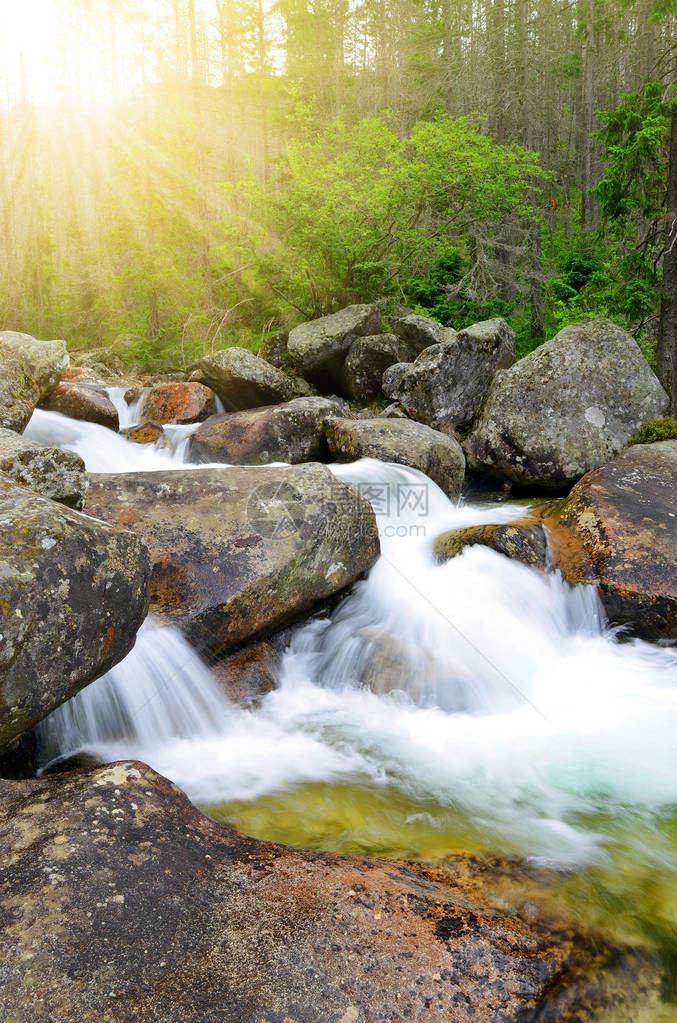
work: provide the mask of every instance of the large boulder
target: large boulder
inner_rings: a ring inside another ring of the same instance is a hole
[[[476,415],[491,379],[498,370],[513,365],[515,357],[515,333],[504,320],[498,318],[478,323],[461,331],[441,343],[426,348],[410,366],[403,370],[397,364],[385,372],[382,389],[392,399],[400,402],[412,418],[450,434],[468,427]]]
[[[10,477],[14,482],[24,485],[46,497],[76,509],[82,508],[87,482],[84,462],[76,453],[45,445],[27,438],[10,430],[0,429],[0,472]]]
[[[290,332],[287,345],[289,354],[303,376],[325,392],[335,391],[345,396],[344,361],[356,338],[381,333],[381,317],[377,307],[370,305],[352,305],[336,313],[301,324]]]
[[[144,420],[162,424],[189,424],[203,421],[216,412],[216,406],[214,392],[203,384],[196,382],[169,382],[154,384],[143,401],[142,412]]]
[[[445,327],[437,321],[421,315],[411,313],[394,319],[392,323],[393,332],[414,349],[415,354],[419,354],[426,348],[452,339],[456,336],[456,332],[453,328]]]
[[[351,346],[344,365],[344,376],[347,393],[353,398],[365,404],[376,400],[381,396],[383,374],[391,365],[413,359],[415,352],[393,334],[381,334],[358,338]]]
[[[15,350],[0,340],[0,427],[22,432],[27,425],[34,411],[40,396],[38,385]]]
[[[677,639],[677,441],[671,440],[649,445],[633,445],[611,462],[588,473],[576,484],[555,521],[548,520],[553,563],[570,583],[592,583],[598,586],[603,603],[612,623],[626,625],[636,634],[647,639]]]
[[[164,619],[180,623],[190,639],[216,655],[253,637],[274,630],[352,584],[376,559],[379,549],[375,518],[370,504],[321,465],[312,463],[304,466],[186,470],[91,476],[84,509],[90,515],[136,531],[148,542],[153,559],[150,608]]]
[[[340,415],[341,406],[330,399],[318,397],[303,397],[282,404],[215,416],[199,426],[189,439],[188,460],[192,462],[218,462],[241,465],[262,465],[274,462],[298,463],[306,461],[327,460],[329,453],[322,430],[323,421],[328,415]]]
[[[0,966],[4,1019],[40,1023],[292,1023],[463,1023],[506,1020],[650,1019],[657,993],[656,976],[640,953],[610,944],[556,907],[540,880],[513,865],[459,855],[441,866],[334,855],[255,840],[206,819],[172,783],[137,761],[23,781],[0,781],[0,915],[4,924]]]
[[[585,473],[614,457],[625,445],[643,422],[665,414],[670,402],[631,335],[609,321],[599,320],[568,326],[534,352],[494,378],[475,426],[464,445],[470,466],[522,485],[559,490],[567,488]]]
[[[71,418],[101,425],[116,431],[120,428],[118,412],[104,387],[92,384],[77,382],[73,383],[60,383],[41,404],[42,409],[58,412]]]
[[[197,371],[192,375],[214,391],[228,411],[237,411],[286,401],[309,392],[305,382],[280,371],[249,350],[237,347],[232,347],[214,353],[201,359]]]
[[[43,398],[55,388],[70,365],[70,359],[65,340],[40,341],[27,334],[10,331],[0,332],[0,344],[14,351],[38,386],[41,398]]]
[[[132,648],[137,630],[148,612],[150,561],[145,544],[136,535],[95,521],[36,494],[0,474],[0,744],[0,750],[74,694],[120,661]]]
[[[259,352],[260,357],[264,359],[273,366],[281,370],[287,370],[292,368],[293,364],[287,350],[288,338],[288,332],[283,332],[266,336],[262,341]]]
[[[325,421],[324,428],[332,455],[336,458],[354,460],[364,457],[374,458],[415,468],[426,474],[452,499],[460,497],[465,471],[465,459],[461,446],[455,439],[422,424],[404,419],[363,419],[357,420],[332,418]]]

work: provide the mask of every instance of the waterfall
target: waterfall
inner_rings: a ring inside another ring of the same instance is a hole
[[[677,650],[625,638],[607,625],[595,591],[589,587],[570,588],[558,575],[539,572],[478,546],[440,566],[432,557],[432,542],[445,529],[517,518],[523,507],[455,505],[420,472],[365,459],[331,469],[370,499],[377,513],[383,556],[334,610],[297,627],[282,659],[280,687],[249,710],[229,705],[208,673],[179,634],[148,622],[126,660],[49,717],[40,729],[47,759],[86,749],[106,758],[138,757],[175,781],[199,805],[223,820],[247,824],[274,838],[288,819],[300,819],[310,792],[315,801],[305,813],[303,839],[324,845],[351,831],[352,792],[373,801],[358,826],[368,832],[361,849],[388,847],[383,832],[398,813],[399,830],[422,832],[433,847],[462,822],[480,845],[512,850],[561,865],[606,862],[613,848],[624,849],[638,823],[660,818],[677,800],[677,760],[673,724],[677,707]],[[89,459],[98,426],[65,422],[81,433],[71,444]]]

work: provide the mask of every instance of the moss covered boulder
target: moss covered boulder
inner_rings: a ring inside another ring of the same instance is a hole
[[[380,334],[381,330],[381,315],[374,305],[360,304],[347,307],[337,312],[299,325],[289,333],[287,348],[289,355],[301,374],[324,393],[334,392],[347,396],[344,373],[344,361],[357,338]]]
[[[442,867],[305,851],[246,837],[204,818],[175,786],[141,763],[126,762],[19,783],[0,780],[0,917],[3,921],[0,973],[4,1019],[40,1023],[369,1023],[472,1023],[480,1021],[647,1019],[656,991],[655,978],[640,955],[587,931],[551,902],[539,881],[517,866],[459,856]]]
[[[131,533],[100,523],[36,494],[0,474],[0,750],[74,694],[121,660],[132,649],[137,631],[148,611],[150,560],[145,543]]]
[[[497,318],[475,324],[457,333],[451,331],[444,341],[426,348],[411,365],[404,367],[397,363],[385,372],[383,380],[383,392],[393,400],[400,402],[413,419],[453,435],[454,431],[467,428],[475,417],[487,388],[497,370],[511,366],[515,359],[515,334],[504,319]]]
[[[312,390],[300,379],[287,374],[276,368],[249,350],[237,347],[231,347],[202,358],[191,378],[204,384],[216,393],[228,411],[235,411],[284,402],[308,393]]]
[[[40,392],[38,385],[26,366],[13,348],[0,340],[0,428],[5,428],[21,433],[27,425],[39,400]]]
[[[648,639],[677,639],[677,439],[646,445],[636,445],[627,449],[614,460],[585,475],[573,489],[557,517],[548,521],[553,562],[570,584],[588,583],[597,585],[604,605],[612,623],[625,625],[635,634]]]
[[[14,352],[38,386],[40,398],[44,398],[55,389],[70,365],[70,359],[65,340],[39,340],[27,334],[11,331],[0,332],[0,345]]]
[[[350,397],[365,404],[376,400],[382,395],[382,382],[385,371],[392,365],[413,359],[416,354],[411,347],[404,343],[395,334],[380,334],[359,338],[353,342],[346,358],[344,366],[345,388]]]
[[[531,509],[525,516],[507,523],[478,525],[454,529],[441,534],[434,543],[434,556],[441,562],[445,562],[458,555],[468,548],[477,545],[489,547],[497,552],[531,567],[545,569],[548,561],[548,546],[545,522],[554,513],[559,506],[557,502],[548,502],[547,504]]]
[[[328,460],[329,452],[322,430],[322,425],[326,417],[340,415],[347,405],[322,397],[301,397],[281,404],[214,416],[205,421],[190,437],[188,449],[188,461],[204,463],[217,462],[240,465],[263,465],[272,462],[288,462],[294,464],[305,461]]]
[[[8,476],[15,482],[21,484],[42,495],[72,508],[81,509],[87,485],[87,479],[84,462],[76,453],[45,445],[27,438],[10,430],[0,429],[0,471]]]
[[[255,636],[272,631],[346,588],[371,566],[380,551],[374,513],[367,501],[332,475],[325,466],[313,463],[294,467],[233,468],[103,475],[92,474],[85,505],[87,514],[138,532],[148,543],[152,556],[151,609],[166,620],[180,623],[192,641],[217,655]]]
[[[642,423],[666,413],[669,400],[631,335],[609,321],[599,320],[568,326],[520,362],[494,376],[475,427],[464,443],[470,467],[524,485],[562,491],[590,470],[614,457],[627,443]]]
[[[41,404],[42,409],[58,412],[71,418],[97,424],[117,431],[119,427],[119,418],[117,410],[109,397],[105,387],[94,384],[75,382],[66,382],[58,385]]]
[[[356,420],[331,418],[326,420],[324,428],[332,455],[340,460],[355,460],[365,456],[418,469],[427,475],[452,499],[458,499],[462,488],[465,469],[465,459],[461,446],[455,439],[422,424],[406,419],[384,419],[380,418]]]

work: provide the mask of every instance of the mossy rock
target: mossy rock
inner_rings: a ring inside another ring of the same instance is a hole
[[[666,417],[661,417],[642,424],[638,431],[629,441],[629,446],[640,444],[647,444],[670,440],[677,439],[677,419]]]

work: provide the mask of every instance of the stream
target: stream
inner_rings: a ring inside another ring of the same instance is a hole
[[[557,574],[546,575],[478,546],[440,566],[432,557],[432,542],[445,529],[521,517],[524,506],[453,504],[432,482],[416,471],[367,459],[330,469],[373,501],[381,538],[382,558],[330,614],[320,614],[295,628],[281,663],[279,687],[250,709],[231,704],[179,631],[147,620],[126,660],[50,715],[39,728],[44,764],[86,750],[106,760],[139,758],[176,782],[205,813],[252,836],[320,849],[439,860],[459,849],[520,856],[552,871],[553,887],[577,914],[625,939],[658,951],[664,966],[665,1020],[676,1018],[672,1007],[677,959],[677,649],[629,639],[608,627],[594,588],[566,586]],[[119,472],[192,467],[185,460],[191,427],[168,427],[162,440],[151,446],[136,445],[105,428],[37,410],[25,436],[78,451],[91,472]],[[123,409],[124,397],[110,391],[128,426],[140,409]]]

